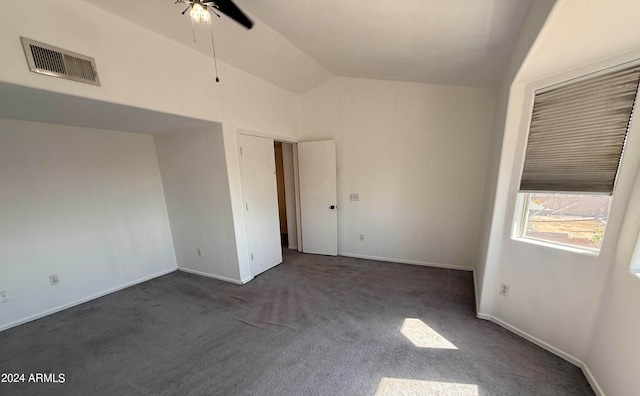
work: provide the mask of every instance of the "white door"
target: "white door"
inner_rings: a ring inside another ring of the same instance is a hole
[[[299,184],[302,239],[303,252],[327,255],[337,255],[337,209],[336,164],[336,154],[335,141],[329,139],[328,141],[302,142],[297,144],[298,151]]]
[[[246,232],[249,249],[251,275],[255,276],[281,263],[283,258],[280,243],[280,234],[274,152],[274,143],[272,139],[240,134],[238,138],[240,146],[241,178],[242,192],[244,205]]]

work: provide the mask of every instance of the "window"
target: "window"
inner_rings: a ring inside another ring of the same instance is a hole
[[[536,91],[535,96],[519,192],[524,194],[523,215],[519,223],[518,236],[593,250],[599,250],[603,239],[615,184],[625,145],[640,78],[640,65],[619,67]]]
[[[525,196],[524,209],[521,236],[550,242],[596,250],[600,249],[605,230],[611,204],[611,196],[604,195],[552,194],[546,193],[530,193]]]

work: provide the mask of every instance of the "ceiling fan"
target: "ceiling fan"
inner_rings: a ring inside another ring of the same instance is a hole
[[[175,0],[176,4],[183,3],[188,4],[188,6],[182,13],[183,15],[190,10],[190,16],[194,22],[200,22],[209,23],[211,16],[211,12],[220,17],[218,11],[226,15],[249,30],[253,27],[253,23],[240,8],[235,5],[232,0]]]
[[[188,4],[187,8],[182,13],[183,16],[187,11],[190,11],[194,41],[195,43],[195,31],[192,24],[201,22],[210,24],[211,40],[215,69],[215,81],[218,82],[220,81],[218,74],[214,39],[213,34],[213,28],[210,22],[211,18],[211,13],[219,17],[218,11],[226,15],[249,30],[253,27],[253,22],[246,15],[246,14],[235,5],[232,0],[175,0],[175,4]]]

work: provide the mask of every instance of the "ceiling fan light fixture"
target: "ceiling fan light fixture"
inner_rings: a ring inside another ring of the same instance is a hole
[[[208,10],[206,5],[202,7],[204,8],[203,9],[201,13],[201,21],[208,24],[211,18],[210,12]]]
[[[191,8],[190,15],[193,21],[196,22],[200,22],[200,21],[203,16],[204,9],[203,9],[202,5],[198,2],[194,2]],[[208,14],[208,10],[206,13]],[[210,15],[209,18],[210,20]]]
[[[180,13],[183,15],[190,11],[189,13],[191,18],[192,24],[203,22],[204,23],[211,23],[212,14],[218,17],[224,14],[247,29],[251,29],[254,24],[241,9],[236,6],[233,0],[175,0],[175,4],[187,4],[187,7]]]

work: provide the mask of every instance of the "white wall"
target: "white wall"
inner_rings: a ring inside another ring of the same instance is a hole
[[[302,96],[302,117],[301,140],[335,139],[337,144],[338,190],[338,245],[340,254],[422,264],[430,264],[472,269],[474,265],[493,115],[494,91],[486,89],[345,78],[338,78]],[[349,201],[349,193],[359,193],[359,202]],[[359,241],[359,234],[365,234],[364,241]]]
[[[233,221],[222,132],[219,125],[213,124],[210,128],[194,130],[178,131],[154,136],[155,141],[176,255],[177,264],[180,269],[241,284],[244,280],[240,276],[236,251],[228,248],[236,244],[233,229]]]
[[[492,221],[494,210],[496,188],[506,119],[509,102],[509,95],[511,84],[527,55],[539,32],[556,2],[555,0],[538,0],[531,3],[524,20],[513,49],[507,69],[500,82],[497,92],[493,128],[491,138],[489,159],[485,181],[485,191],[483,199],[482,217],[476,263],[474,273],[478,312],[482,310],[480,297],[482,294],[486,262],[493,259],[488,253],[490,233],[502,232],[500,229],[492,231],[491,226],[497,227]]]
[[[640,277],[629,272],[630,263],[640,266],[640,171],[636,177],[631,198],[622,227],[615,257],[612,263],[612,273],[605,286],[605,295],[597,316],[594,334],[586,361],[590,371],[595,376],[601,389],[609,396],[635,394],[640,387],[640,377],[636,371],[640,362],[640,339],[637,334],[640,327],[640,316],[638,312],[638,303],[640,299]],[[636,251],[633,256],[634,246]]]
[[[176,269],[176,263],[153,138],[147,135],[0,119],[0,261],[0,289],[8,289],[10,301],[0,305],[0,330],[38,316]],[[60,284],[52,287],[48,281],[51,274],[59,274]]]
[[[288,137],[291,141],[299,124],[299,97],[222,62],[218,63],[221,81],[218,85],[213,82],[213,59],[82,1],[62,0],[39,2],[38,6],[26,13],[19,4],[7,3],[0,14],[0,25],[3,33],[0,37],[0,81],[61,93],[222,123],[225,154],[236,244],[227,246],[226,257],[237,256],[242,280],[250,276],[248,254],[244,229],[236,136],[237,127]],[[19,38],[23,36],[95,57],[102,86],[98,87],[45,76],[29,72]]]
[[[623,395],[636,393],[638,384],[635,373],[620,367],[635,367],[640,363],[635,338],[623,329],[638,323],[624,300],[638,297],[622,264],[629,244],[628,239],[638,236],[623,227],[623,220],[631,215],[627,204],[638,167],[640,143],[640,123],[633,123],[600,256],[577,253],[514,240],[510,236],[515,216],[517,191],[533,95],[535,89],[640,57],[640,31],[637,22],[640,18],[640,3],[628,1],[613,2],[594,0],[578,2],[559,0],[523,64],[511,88],[505,126],[489,244],[481,300],[481,315],[486,315],[532,339],[579,365],[587,364],[593,375],[590,379],[598,392],[600,383],[605,394]],[[508,298],[499,297],[498,292],[499,282],[510,283],[511,290]],[[604,346],[612,335],[622,337],[614,341],[615,348],[607,350]],[[616,354],[626,345],[630,346],[623,356]],[[610,292],[613,286],[620,286],[620,290]]]

